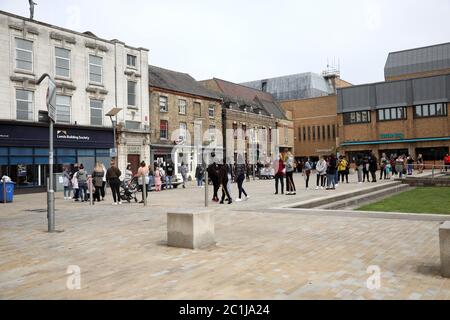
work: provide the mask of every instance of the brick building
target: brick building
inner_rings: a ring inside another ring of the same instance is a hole
[[[352,159],[358,154],[366,154],[373,151],[378,157],[383,153],[390,155],[410,154],[415,158],[421,153],[428,162],[441,161],[444,155],[449,152],[450,140],[450,119],[448,113],[448,103],[450,96],[450,43],[403,51],[389,54],[385,69],[385,76],[388,81],[370,84],[366,84],[338,90],[338,111],[340,142],[340,150],[345,153]]]
[[[178,174],[179,166],[183,161],[188,164],[190,177],[194,179],[196,166],[203,161],[202,153],[214,150],[214,144],[219,137],[216,132],[222,133],[222,114],[221,99],[218,95],[204,87],[188,74],[169,70],[149,65],[150,112],[151,116],[150,127],[150,157],[152,161],[165,164],[171,159],[174,163],[175,173]]]

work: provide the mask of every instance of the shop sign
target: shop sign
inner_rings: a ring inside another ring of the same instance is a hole
[[[89,136],[81,135],[73,135],[69,133],[68,134],[68,130],[57,130],[57,139],[71,140],[84,141],[89,141],[90,139],[90,137]]]
[[[380,139],[402,139],[404,138],[404,134],[402,133],[393,133],[391,134],[380,134]]]
[[[127,153],[130,154],[136,154],[140,155],[141,153],[141,146],[137,146],[129,145],[131,146],[127,146]]]

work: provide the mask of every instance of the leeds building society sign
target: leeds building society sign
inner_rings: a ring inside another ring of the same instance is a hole
[[[91,140],[89,136],[81,135],[72,135],[66,130],[58,130],[57,133],[57,139],[61,139],[68,140],[87,141]]]

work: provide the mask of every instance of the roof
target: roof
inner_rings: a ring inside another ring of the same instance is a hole
[[[285,120],[286,118],[285,114],[281,108],[276,102],[271,94],[242,85],[230,82],[225,80],[214,78],[213,81],[215,81],[219,89],[220,89],[222,98],[227,102],[237,103],[243,107],[249,106],[256,108],[255,112],[259,112],[261,109],[261,113],[268,116],[272,115],[276,118]]]
[[[195,80],[195,79],[188,74],[169,70],[154,66],[149,66],[149,85],[153,87],[175,91],[181,93],[185,93],[202,97],[213,99],[220,100],[220,97],[215,93],[206,88]]]
[[[389,53],[385,67],[385,78],[394,77],[409,74],[446,69],[450,69],[450,42],[446,43],[430,46],[411,49]]]
[[[266,91],[272,94],[276,100],[281,101],[290,100],[305,99],[330,95],[330,94],[334,94],[334,90],[327,80],[322,76],[318,74],[310,72],[302,73],[266,79],[259,80],[243,83],[242,85],[260,90],[264,81],[266,84]]]

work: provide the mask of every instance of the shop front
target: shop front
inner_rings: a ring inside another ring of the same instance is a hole
[[[49,171],[49,131],[47,126],[36,124],[12,123],[0,123],[0,176],[8,175],[16,183],[16,187],[20,189],[46,188]],[[113,134],[112,130],[99,128],[66,127],[55,125],[54,136],[54,173],[62,173],[64,167],[71,167],[75,164],[83,164],[88,172],[92,172],[96,162],[101,162],[108,168],[110,159],[110,149],[114,147]]]

